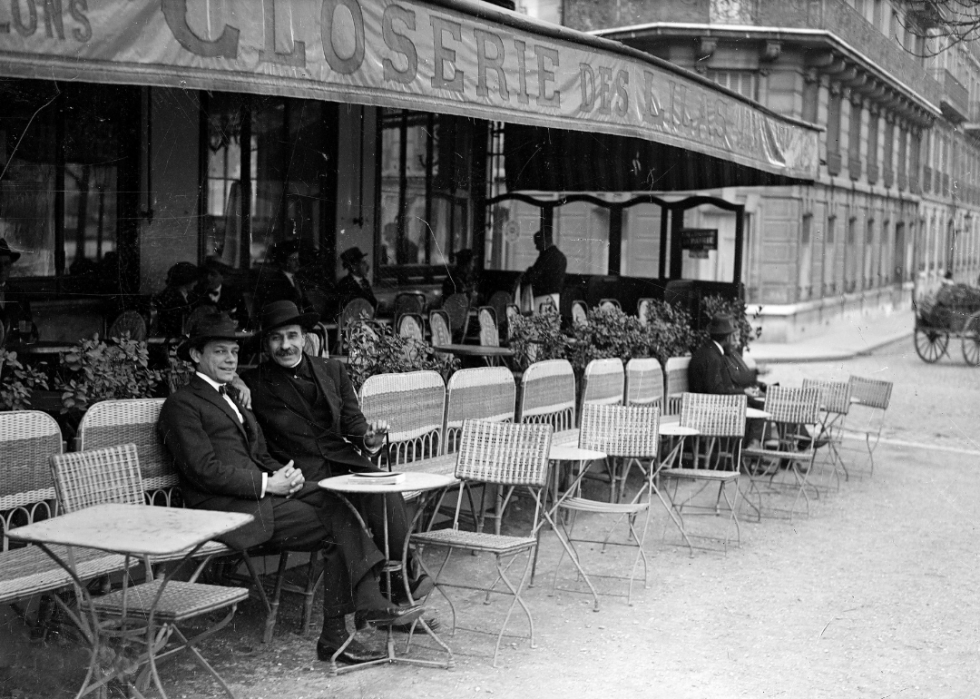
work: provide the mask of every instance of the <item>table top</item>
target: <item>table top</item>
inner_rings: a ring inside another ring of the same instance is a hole
[[[330,491],[345,493],[390,493],[435,490],[449,486],[457,482],[452,476],[431,473],[413,472],[402,472],[405,476],[404,481],[396,484],[388,484],[372,483],[370,479],[356,476],[351,474],[323,479],[318,482],[320,488]]]
[[[549,460],[564,461],[576,461],[597,460],[606,458],[606,454],[598,451],[580,448],[576,446],[560,445],[554,445],[550,447],[549,456]]]
[[[127,553],[137,555],[168,555],[175,554],[234,530],[252,521],[254,517],[249,514],[140,505],[105,504],[94,506],[8,531],[9,539],[37,543],[85,547],[116,553]]]
[[[755,419],[769,419],[772,417],[771,413],[765,411],[757,408],[747,407],[746,412],[746,418]]]
[[[462,344],[442,344],[432,346],[436,351],[450,352],[461,356],[506,357],[510,357],[514,355],[514,351],[509,348],[478,345]]]
[[[74,344],[61,341],[39,341],[34,343],[24,344],[11,344],[6,347],[7,350],[25,355],[53,355],[68,352],[76,346]]]
[[[671,422],[669,423],[661,423],[659,430],[659,434],[662,436],[695,436],[701,434],[698,430],[694,428],[683,426],[675,422]]]

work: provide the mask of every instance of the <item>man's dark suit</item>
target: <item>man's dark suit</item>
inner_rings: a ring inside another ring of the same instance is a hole
[[[226,284],[222,284],[216,302],[207,287],[200,287],[195,290],[193,301],[194,307],[207,306],[215,306],[218,311],[226,313],[237,323],[239,328],[244,328],[248,325],[249,317],[248,309],[243,296],[239,290]]]
[[[329,618],[353,612],[352,587],[384,558],[344,505],[318,488],[315,480],[307,479],[303,489],[290,498],[267,494],[261,498],[262,473],[271,475],[282,466],[269,454],[261,428],[250,411],[238,406],[245,422],[241,422],[221,395],[198,375],[165,401],[158,423],[158,430],[175,460],[180,476],[185,501],[189,507],[253,514],[256,521],[222,538],[227,545],[240,549],[266,544],[292,550],[313,550],[324,548],[324,612]]]
[[[708,340],[698,348],[692,357],[688,370],[688,381],[691,392],[698,393],[722,395],[733,394],[744,394],[743,388],[739,387],[734,381],[731,374],[729,365],[723,353],[714,341]]]
[[[19,332],[19,325],[21,321],[32,322],[32,316],[28,294],[18,287],[8,282],[4,287],[0,287],[0,295],[2,295],[2,303],[0,303],[0,320],[3,324],[8,336]]]
[[[564,286],[567,264],[566,257],[556,246],[552,245],[540,253],[534,264],[528,269],[524,276],[524,283],[531,285],[535,296],[540,296],[554,294],[560,294]]]
[[[340,280],[336,289],[339,300],[341,310],[352,300],[356,298],[362,298],[366,300],[376,309],[379,304],[370,286],[366,286],[362,284],[352,275],[348,274]]]
[[[305,312],[314,308],[304,293],[301,285],[295,275],[293,279],[295,283],[291,283],[287,274],[277,267],[265,267],[260,271],[256,285],[254,300],[256,313],[260,313],[263,307],[271,302],[286,300],[292,301],[301,310]]]

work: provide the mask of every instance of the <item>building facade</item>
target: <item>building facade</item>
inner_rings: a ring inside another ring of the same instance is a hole
[[[834,324],[910,309],[914,294],[931,291],[948,271],[958,280],[974,283],[980,270],[980,180],[980,126],[980,54],[972,44],[947,47],[934,26],[937,18],[915,12],[921,4],[874,0],[665,0],[661,1],[529,0],[518,9],[557,15],[564,24],[610,38],[695,71],[778,112],[820,126],[820,173],[814,184],[772,188],[731,188],[716,193],[745,206],[749,215],[744,264],[747,302],[761,306],[759,318],[768,341],[790,341],[821,333]],[[708,279],[717,273],[717,262],[685,260],[685,276]],[[718,229],[721,242],[732,226],[723,212],[710,213],[698,224]]]

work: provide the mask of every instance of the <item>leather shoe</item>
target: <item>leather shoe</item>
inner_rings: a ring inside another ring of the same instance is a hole
[[[412,624],[425,610],[419,605],[407,607],[400,607],[396,606],[358,610],[355,614],[355,628],[362,628],[367,625],[384,626],[400,626]]]
[[[441,628],[441,624],[436,617],[422,618],[432,632],[437,632]],[[404,633],[408,633],[411,628],[410,624],[409,625],[395,626],[391,627],[394,632]],[[416,626],[416,632],[424,633],[420,626]]]
[[[425,599],[433,590],[435,586],[434,580],[426,574],[422,573],[408,584],[411,590],[412,598],[416,604],[421,600]],[[392,580],[393,591],[392,600],[395,604],[408,604],[409,601],[405,593],[404,586],[401,578],[393,575]]]
[[[388,656],[386,652],[372,650],[354,638],[336,659],[337,661],[348,664],[360,664],[382,659]],[[321,639],[317,643],[317,656],[320,661],[330,661],[337,648]]]

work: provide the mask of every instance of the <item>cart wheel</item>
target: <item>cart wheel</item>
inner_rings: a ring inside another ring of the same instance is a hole
[[[965,360],[969,365],[976,366],[980,366],[980,312],[970,316],[965,323],[961,340],[962,344],[962,353]]]
[[[949,339],[948,333],[933,329],[925,329],[916,327],[914,336],[916,352],[922,360],[929,363],[933,363],[937,361],[946,353]]]

